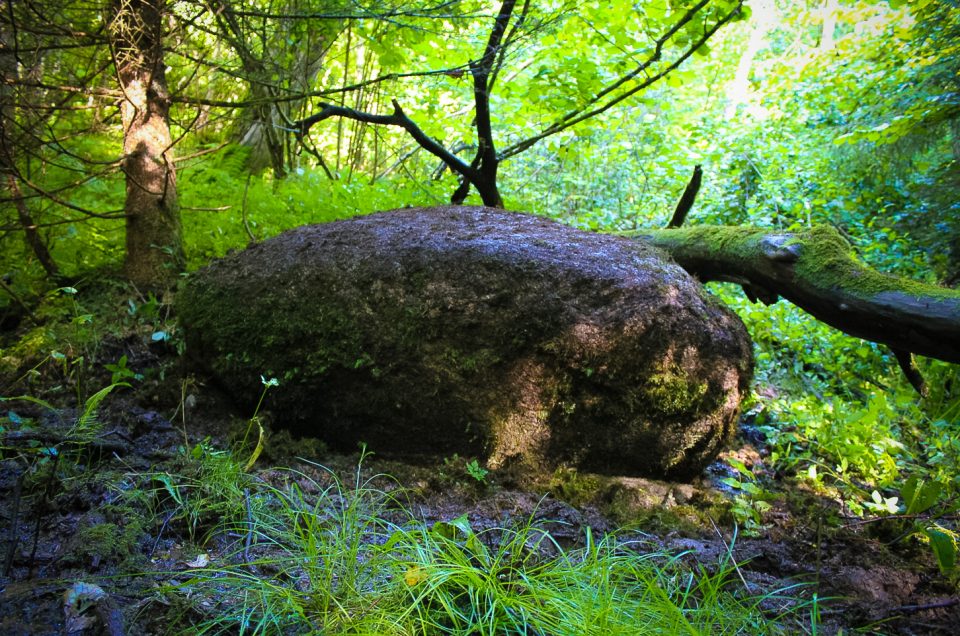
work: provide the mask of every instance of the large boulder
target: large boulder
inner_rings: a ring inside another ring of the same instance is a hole
[[[752,370],[751,342],[740,320],[706,293],[699,283],[655,249],[618,237],[584,232],[538,217],[472,206],[396,210],[344,221],[298,228],[219,261],[192,275],[177,297],[177,311],[189,353],[249,409],[262,392],[261,375],[281,380],[268,399],[277,423],[341,448],[355,449],[360,441],[381,455],[479,455],[494,469],[508,463],[541,471],[564,465],[600,472],[688,478],[711,461],[731,434]]]

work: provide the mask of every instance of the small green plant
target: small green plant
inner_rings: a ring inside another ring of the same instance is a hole
[[[110,363],[103,365],[107,370],[111,372],[111,384],[117,384],[130,379],[138,381],[143,380],[143,375],[134,371],[127,366],[128,362],[128,357],[125,353],[116,363]]]
[[[249,513],[250,503],[247,492],[251,479],[249,473],[264,448],[265,432],[259,418],[259,412],[268,389],[279,386],[277,379],[260,377],[264,388],[253,414],[248,421],[244,437],[239,447],[232,452],[215,448],[209,437],[191,446],[186,429],[185,407],[189,381],[181,383],[181,410],[184,428],[184,441],[177,470],[153,473],[147,475],[157,514],[166,519],[166,523],[180,523],[185,526],[187,536],[192,542],[201,538],[201,531],[213,532]],[[252,450],[248,450],[248,443],[255,424],[257,428],[257,441]],[[249,451],[249,455],[243,463],[236,456]]]
[[[82,447],[93,441],[102,430],[102,424],[98,417],[98,409],[103,400],[115,389],[119,387],[128,387],[129,385],[121,382],[111,384],[99,390],[85,401],[79,415],[63,438],[59,445]],[[41,399],[27,395],[12,397],[0,397],[0,402],[23,401],[36,404],[54,413],[60,412],[55,406]],[[8,419],[13,423],[25,424],[24,420],[11,411],[8,415]]]
[[[761,486],[753,471],[748,468],[742,461],[729,456],[726,461],[736,472],[737,476],[724,478],[720,481],[736,491],[731,509],[731,513],[745,536],[758,536],[762,533],[764,526],[764,514],[772,508],[770,501],[776,497],[775,493],[767,490]]]
[[[261,421],[259,417],[259,412],[267,393],[270,388],[279,386],[279,381],[275,378],[267,379],[261,375],[261,382],[264,387],[254,411],[250,419],[242,441],[240,446],[240,450],[246,450],[248,441],[253,426],[256,425],[258,434],[257,441],[244,467],[244,471],[249,471],[254,465],[264,448],[265,432]]]
[[[455,453],[443,459],[443,464],[439,468],[437,476],[441,483],[457,486],[471,486],[482,490],[491,485],[488,479],[489,471],[476,459],[469,460]]]
[[[138,304],[133,298],[127,299],[127,316],[140,324],[157,322],[160,318],[161,309],[163,305],[153,292],[149,292],[147,298]]]
[[[215,449],[208,438],[188,448],[184,448],[175,470],[147,474],[148,487],[157,517],[165,519],[166,524],[179,524],[186,529],[186,536],[192,541],[200,540],[202,531],[213,531],[235,522],[244,515],[246,501],[244,491],[249,482],[249,477],[240,464],[229,451]]]
[[[489,470],[481,466],[475,458],[466,464],[465,468],[468,475],[478,482],[482,484],[486,482],[487,475],[489,474]]]

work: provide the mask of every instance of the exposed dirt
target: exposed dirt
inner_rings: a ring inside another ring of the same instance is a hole
[[[5,402],[0,413],[4,423],[0,482],[0,634],[146,634],[181,633],[197,613],[157,585],[190,571],[201,553],[214,559],[241,540],[228,534],[207,534],[217,523],[217,511],[210,511],[192,528],[187,520],[173,517],[175,508],[161,476],[183,474],[191,465],[182,450],[206,441],[206,449],[228,448],[251,414],[234,412],[229,402],[211,387],[180,378],[174,353],[146,345],[140,337],[102,344],[114,354],[128,354],[130,367],[148,376],[133,389],[117,389],[100,408],[101,431],[94,439],[76,440],[76,408],[49,409],[31,402]],[[587,526],[597,533],[616,531],[636,549],[680,553],[685,561],[711,568],[731,552],[746,587],[759,593],[802,584],[790,594],[820,598],[821,634],[860,629],[870,633],[911,634],[954,634],[960,621],[957,590],[940,575],[928,551],[909,541],[896,541],[897,527],[883,523],[861,523],[840,518],[837,504],[798,490],[790,499],[780,498],[766,515],[760,537],[735,537],[727,506],[730,494],[717,486],[718,465],[702,480],[679,484],[558,472],[538,487],[519,489],[509,472],[492,473],[481,483],[468,475],[464,458],[415,465],[365,458],[363,476],[389,473],[397,479],[375,478],[382,489],[403,487],[413,510],[425,521],[448,520],[467,513],[475,529],[498,528],[512,519],[532,517],[565,546],[581,546]],[[347,476],[356,472],[359,456],[327,453],[321,447],[274,433],[258,465],[290,465],[321,483],[329,474],[294,458],[300,454]],[[732,452],[759,467],[764,452],[761,439],[740,439]],[[58,406],[70,403],[69,390],[40,381],[32,387]],[[289,474],[265,469],[255,473],[268,484],[290,479]],[[88,386],[105,386],[110,376],[103,370],[87,380]],[[776,614],[780,609],[772,598],[767,611]]]

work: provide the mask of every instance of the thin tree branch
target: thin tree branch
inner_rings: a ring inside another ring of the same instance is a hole
[[[462,0],[448,0],[429,7],[418,9],[402,9],[387,11],[375,10],[355,12],[291,12],[283,13],[279,12],[247,10],[235,10],[234,15],[241,17],[248,17],[271,20],[329,20],[334,21],[357,20],[378,20],[391,21],[397,18],[471,19],[475,19],[485,15],[477,12],[453,13],[438,13],[443,10],[461,3]]]
[[[114,210],[104,213],[95,212],[69,202],[44,189],[23,177],[23,174],[17,174],[18,179],[29,188],[46,198],[64,207],[81,213],[90,217],[105,219],[114,219],[123,218],[127,215],[121,210]],[[37,224],[38,227],[53,225],[53,223],[47,223],[45,224]]]
[[[495,61],[500,50],[501,43],[512,15],[517,0],[504,0],[491,32],[483,55],[478,62],[471,61],[470,68],[474,83],[475,113],[478,147],[478,156],[481,162],[481,171],[486,167],[494,172],[497,160],[492,131],[488,81]]]
[[[710,27],[675,60],[656,74],[650,75],[643,81],[602,103],[603,99],[628,82],[635,79],[661,58],[664,45],[681,27],[693,19],[697,11],[705,5],[707,0],[702,0],[683,16],[679,22],[657,41],[654,52],[638,67],[598,93],[583,107],[567,113],[558,121],[537,134],[515,143],[501,152],[499,156],[500,160],[507,159],[523,152],[542,140],[565,130],[581,122],[601,114],[660,80],[677,68],[710,39],[720,28],[734,19],[741,11],[742,1]]]
[[[908,381],[921,397],[926,397],[928,394],[928,390],[922,374],[914,362],[913,355],[908,351],[891,347],[891,350],[894,355],[901,370]]]
[[[402,128],[422,147],[442,160],[454,170],[463,175],[469,180],[474,181],[480,177],[477,171],[443,147],[440,143],[430,137],[413,122],[404,112],[395,98],[392,102],[395,111],[389,115],[380,115],[358,111],[348,107],[322,103],[320,112],[293,123],[296,125],[295,133],[299,139],[306,135],[310,128],[317,123],[332,117],[341,117],[371,124],[390,125]]]

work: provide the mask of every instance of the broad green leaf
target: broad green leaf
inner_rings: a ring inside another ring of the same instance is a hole
[[[952,573],[956,567],[957,553],[957,545],[953,535],[938,527],[930,527],[925,530],[926,535],[930,541],[931,546],[937,559],[941,572],[947,574]]]

